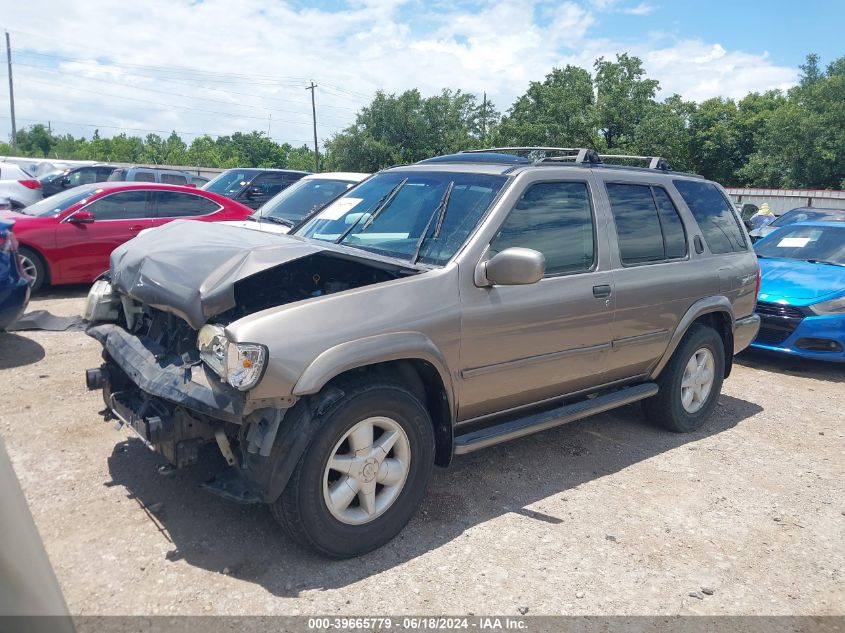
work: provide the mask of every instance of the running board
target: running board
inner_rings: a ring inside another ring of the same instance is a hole
[[[656,395],[659,387],[654,383],[644,383],[550,410],[534,414],[457,436],[454,441],[454,454],[465,454],[504,442],[542,431],[631,403]]]

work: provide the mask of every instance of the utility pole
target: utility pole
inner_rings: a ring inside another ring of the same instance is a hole
[[[11,55],[10,38],[8,31],[5,32],[8,72],[11,121],[12,134],[11,141],[11,146],[16,148],[16,127],[14,101]]]
[[[320,170],[319,165],[319,156],[317,134],[315,99],[315,89],[317,86],[312,80],[306,90],[311,90],[312,111],[314,146],[315,173],[319,173]]]

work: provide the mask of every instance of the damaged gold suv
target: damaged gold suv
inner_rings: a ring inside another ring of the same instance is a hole
[[[86,372],[89,389],[102,389],[109,415],[129,426],[176,468],[195,463],[200,445],[215,442],[230,466],[204,487],[235,501],[267,504],[291,538],[325,555],[346,558],[372,550],[394,537],[410,519],[424,495],[434,464],[446,466],[452,457],[640,400],[648,418],[675,432],[696,430],[711,414],[734,355],[755,338],[760,322],[754,311],[759,275],[757,262],[736,212],[720,186],[696,176],[672,171],[663,159],[646,158],[644,167],[611,164],[611,159],[586,149],[502,148],[450,155],[382,171],[358,185],[286,236],[207,223],[174,222],[130,241],[113,252],[110,271],[91,289],[86,310],[90,334],[104,345],[104,365]]]

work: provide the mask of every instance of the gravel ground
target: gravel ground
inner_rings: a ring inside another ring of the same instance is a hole
[[[73,614],[521,614],[719,614],[820,615],[845,614],[845,458],[845,367],[744,354],[724,388],[714,419],[694,435],[676,435],[651,428],[635,405],[457,459],[449,469],[437,469],[422,509],[398,538],[380,550],[354,561],[327,561],[298,549],[278,531],[265,507],[239,507],[196,488],[223,462],[211,449],[198,466],[163,478],[155,471],[161,462],[126,430],[115,431],[96,414],[103,406],[100,394],[85,391],[83,369],[99,365],[99,345],[79,331],[0,334],[0,429],[55,570]],[[39,296],[29,307],[67,316],[81,312],[86,288],[70,287]]]

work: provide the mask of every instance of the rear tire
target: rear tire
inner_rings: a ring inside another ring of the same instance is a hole
[[[400,384],[379,380],[368,383],[356,380],[335,384],[345,395],[319,414],[319,431],[302,456],[280,498],[270,505],[273,516],[294,541],[323,555],[338,558],[358,556],[384,545],[400,532],[412,517],[424,496],[433,468],[435,446],[432,422],[425,408],[413,394]],[[385,454],[382,446],[391,445]]]
[[[644,401],[643,408],[648,419],[669,430],[680,433],[696,431],[708,420],[717,403],[724,377],[724,344],[719,334],[711,328],[704,325],[694,325],[686,334],[657,380],[659,391],[657,395]]]
[[[18,250],[19,257],[21,257],[24,271],[35,279],[31,285],[31,292],[34,293],[47,283],[48,272],[45,262],[39,253],[27,247],[21,246]]]

